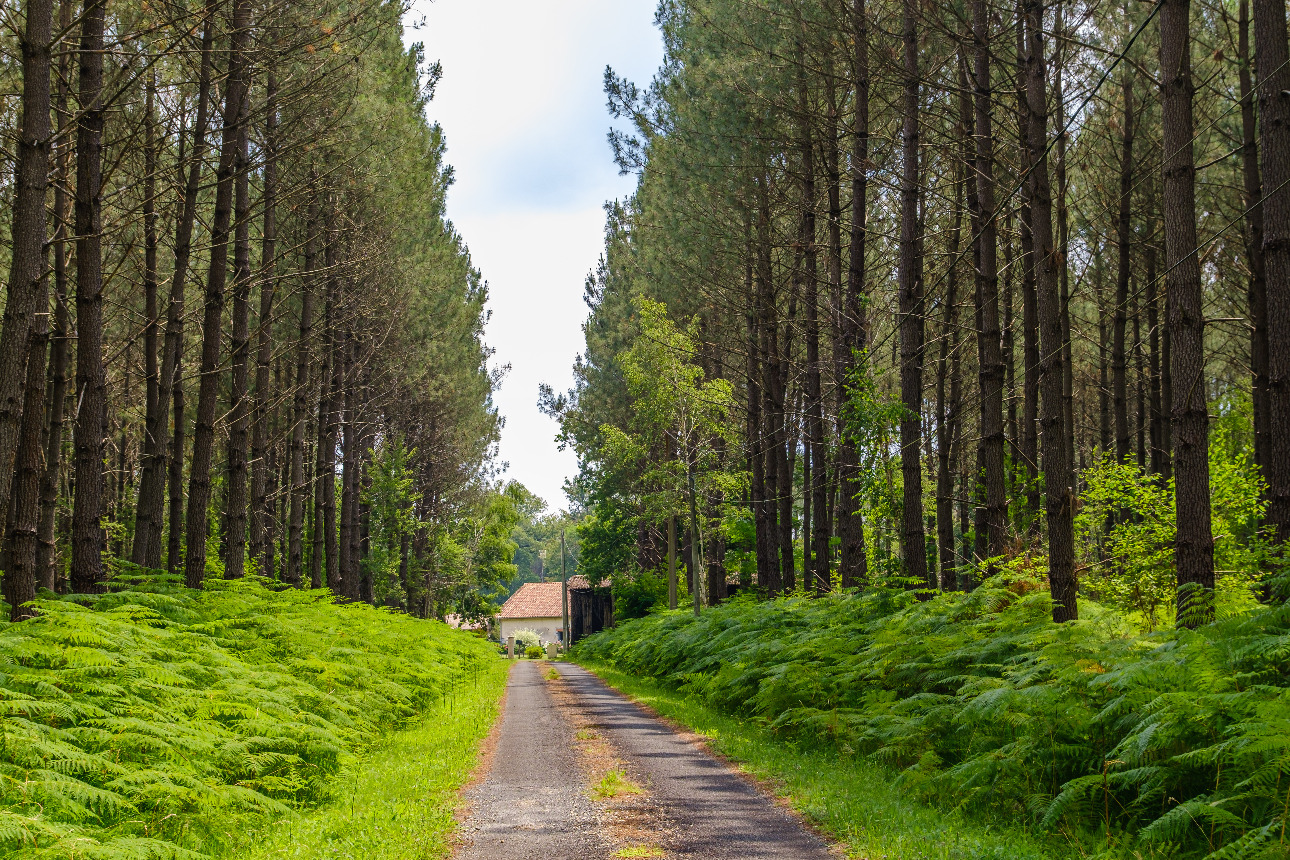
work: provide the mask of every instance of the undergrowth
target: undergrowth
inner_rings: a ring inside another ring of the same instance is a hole
[[[480,672],[477,683],[466,683],[407,728],[391,736],[376,749],[346,765],[336,777],[334,797],[322,807],[284,820],[267,821],[256,831],[246,835],[247,847],[232,851],[226,856],[240,860],[371,860],[425,860],[450,856],[460,788],[475,767],[479,745],[494,723],[510,664],[495,659]]]
[[[200,593],[146,577],[131,589],[80,602],[37,600],[38,619],[0,626],[0,849],[9,857],[146,858],[201,858],[223,854],[258,823],[328,801],[341,763],[472,681],[496,661],[488,644],[440,625],[357,604],[337,605],[320,592],[274,591],[252,578],[231,583],[212,579]]]
[[[664,680],[719,711],[759,719],[786,740],[872,758],[895,770],[901,791],[941,806],[1058,834],[1106,856],[1205,857],[1214,860],[1285,858],[1290,852],[1286,828],[1290,807],[1290,606],[1269,606],[1198,629],[1139,634],[1108,613],[1085,612],[1089,620],[1053,626],[1047,591],[1031,580],[998,577],[969,594],[940,595],[923,603],[897,590],[762,602],[739,598],[695,618],[683,612],[663,613],[623,624],[580,642],[578,655],[634,675]]]

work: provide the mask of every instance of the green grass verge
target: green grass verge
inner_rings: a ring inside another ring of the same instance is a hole
[[[797,810],[848,847],[848,857],[872,860],[983,860],[994,857],[1012,860],[1039,860],[1084,856],[1074,848],[1037,838],[1020,828],[985,824],[962,815],[937,810],[903,795],[890,772],[871,762],[843,755],[836,749],[813,749],[779,737],[761,725],[719,713],[661,682],[623,673],[606,664],[581,659],[577,662],[618,690],[707,738],[714,749],[740,764],[753,776],[775,782]]]
[[[379,858],[386,860],[427,860],[449,856],[458,792],[475,766],[480,744],[496,719],[510,664],[499,659],[480,674],[477,685],[468,683],[412,727],[391,735],[377,748],[346,763],[335,781],[335,799],[308,813],[274,822],[247,835],[250,847],[227,855],[245,860],[288,858],[337,860]]]

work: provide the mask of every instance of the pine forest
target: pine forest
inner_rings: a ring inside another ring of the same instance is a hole
[[[484,29],[437,32],[436,7],[399,0],[7,0],[0,10],[0,523],[0,856],[17,858],[436,857],[536,856],[726,857],[744,837],[772,857],[814,858],[812,838],[859,857],[1273,860],[1290,856],[1290,49],[1283,0],[649,0],[660,61],[649,79],[604,67],[596,135],[628,192],[607,191],[601,256],[585,279],[580,343],[547,333],[513,344],[489,327],[516,294],[496,291],[449,214],[456,174],[434,99],[449,75],[417,32],[487,46]],[[817,828],[748,836],[762,821],[649,767],[659,753],[601,711],[597,677],[709,742]],[[551,380],[521,394],[553,436],[516,448],[500,403],[514,354],[572,359],[572,386]],[[577,458],[561,503],[522,481],[524,451]],[[703,850],[685,816],[711,802],[731,842]],[[492,761],[494,746],[572,789],[560,796]],[[624,825],[654,793],[667,798],[657,828]],[[514,145],[540,147],[541,132],[513,119]],[[569,826],[529,827],[534,803]],[[468,116],[507,112],[480,95]],[[584,825],[586,851],[559,842]]]

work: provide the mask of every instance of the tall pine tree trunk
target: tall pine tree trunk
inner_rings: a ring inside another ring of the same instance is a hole
[[[1196,234],[1193,99],[1190,52],[1190,0],[1163,0],[1160,13],[1160,50],[1163,133],[1163,194],[1169,327],[1172,353],[1174,468],[1177,527],[1175,558],[1178,586],[1178,624],[1194,627],[1213,618],[1214,565],[1209,483],[1207,390],[1204,374],[1204,319],[1202,285]]]
[[[67,123],[70,70],[70,53],[66,51],[61,59],[54,106],[58,119],[58,141],[55,148],[54,165],[57,177],[54,189],[54,231],[52,249],[54,256],[54,323],[50,351],[45,444],[45,463],[41,481],[40,514],[36,563],[38,584],[50,590],[61,589],[57,549],[55,539],[62,468],[71,322],[68,304],[68,244],[70,233],[67,188],[70,184],[70,144],[65,133]],[[65,32],[71,28],[74,0],[61,0],[59,11],[60,28]]]
[[[48,279],[42,276],[37,295],[35,318],[28,336],[29,344],[23,411],[15,462],[6,537],[7,566],[4,572],[4,597],[10,608],[11,620],[16,621],[35,615],[25,604],[34,599],[37,580],[37,534],[40,512],[40,488],[43,460],[42,442],[46,386],[46,355],[49,336]]]
[[[228,264],[228,250],[238,158],[238,146],[246,93],[245,64],[250,21],[249,0],[236,0],[233,7],[233,21],[224,111],[224,121],[211,232],[211,259],[207,279],[203,318],[203,333],[198,400],[194,429],[185,528],[185,580],[189,588],[201,588],[205,575],[208,506],[211,488],[211,464],[213,455],[221,352],[222,322]]]
[[[227,509],[225,513],[225,578],[234,579],[244,576],[246,554],[248,514],[248,458],[251,404],[249,396],[251,263],[250,259],[249,116],[249,72],[242,84],[243,93],[236,140],[234,211],[234,264],[231,341],[229,432],[227,447]]]
[[[849,239],[847,281],[842,312],[842,340],[845,368],[855,370],[867,347],[865,312],[865,269],[867,194],[867,168],[869,136],[869,93],[868,24],[865,0],[852,0],[853,70],[855,94],[850,171],[851,203],[851,219]],[[845,425],[839,441],[838,468],[838,532],[840,541],[839,572],[840,585],[843,589],[863,584],[868,577],[864,527],[859,498],[859,456],[854,438],[845,432]],[[837,381],[841,387],[848,382],[845,377]],[[861,364],[860,372],[867,372]]]
[[[1246,215],[1246,249],[1250,275],[1248,286],[1249,323],[1251,331],[1250,355],[1255,464],[1266,474],[1266,453],[1271,435],[1268,376],[1269,361],[1266,272],[1264,254],[1262,183],[1258,160],[1257,132],[1249,37],[1249,0],[1240,0],[1238,14],[1238,73],[1242,126],[1242,171],[1244,183]]]
[[[205,153],[213,59],[214,7],[208,3],[201,42],[196,117],[191,131],[192,145],[183,195],[176,218],[174,269],[171,278],[163,352],[158,373],[157,410],[147,417],[131,562],[150,568],[160,567],[163,508],[165,501],[170,459],[182,456],[182,446],[177,439],[172,445],[170,423],[173,404],[172,387],[178,383],[183,340],[185,292]],[[173,535],[178,523],[172,519],[169,525]]]
[[[288,550],[285,580],[294,585],[302,583],[303,559],[303,535],[305,504],[309,489],[304,479],[304,465],[306,430],[311,391],[310,378],[310,359],[313,335],[314,298],[317,263],[317,232],[319,223],[316,198],[311,197],[306,220],[305,254],[293,403],[292,426],[289,460],[290,511],[288,521]],[[326,370],[328,358],[324,354],[320,403],[327,400],[327,386]],[[321,560],[320,548],[315,547],[311,561],[311,571]],[[311,576],[311,587],[319,587],[314,581],[317,576]],[[320,427],[324,427],[324,420],[320,415]]]
[[[1052,213],[1052,193],[1049,180],[1047,152],[1048,136],[1047,78],[1041,3],[1037,0],[1025,0],[1024,6],[1027,43],[1026,63],[1027,73],[1026,87],[1032,235],[1041,354],[1040,367],[1046,517],[1049,543],[1049,577],[1055,623],[1078,618],[1073,543],[1074,478],[1063,408],[1064,342]]]
[[[272,508],[268,492],[269,477],[273,470],[269,440],[272,393],[270,367],[272,356],[273,311],[277,280],[276,240],[277,236],[276,208],[277,198],[277,76],[271,71],[267,75],[263,183],[263,227],[260,278],[260,300],[258,320],[254,418],[251,447],[251,513],[250,556],[260,560],[260,573],[272,577],[274,573],[273,557]]]
[[[1284,0],[1253,0],[1262,187],[1266,196],[1263,205],[1264,224],[1263,249],[1266,277],[1268,352],[1268,409],[1269,443],[1266,448],[1265,477],[1268,483],[1269,506],[1266,517],[1280,542],[1290,541],[1290,186],[1290,93],[1290,53],[1287,46],[1286,13]]]
[[[914,587],[921,588],[929,584],[922,504],[921,432],[923,339],[924,335],[922,287],[918,264],[919,132],[919,90],[918,51],[915,0],[904,0],[902,9],[903,73],[902,165],[900,188],[900,229],[898,271],[900,323],[900,375],[901,397],[905,412],[900,421],[901,463],[903,480],[902,551],[905,573]]]
[[[1131,440],[1128,417],[1128,402],[1126,332],[1131,272],[1131,202],[1133,183],[1134,108],[1133,99],[1134,74],[1130,66],[1126,72],[1122,88],[1124,104],[1121,152],[1119,205],[1117,221],[1118,260],[1112,342],[1112,385],[1116,460],[1121,463],[1129,462],[1131,455]]]
[[[980,215],[976,282],[979,325],[977,334],[980,395],[980,470],[985,492],[986,558],[1003,554],[1007,536],[1007,503],[1005,483],[1005,440],[1003,413],[1004,366],[1000,328],[994,160],[994,136],[991,112],[993,95],[991,83],[989,27],[985,0],[972,0],[974,113],[975,127],[974,179]]]
[[[11,489],[10,477],[18,445],[29,347],[28,334],[33,325],[41,282],[45,276],[46,202],[53,135],[50,122],[53,0],[27,0],[25,28],[20,38],[23,83],[21,120],[17,135],[17,156],[13,202],[11,259],[3,321],[0,325],[0,523],[6,522]],[[86,84],[93,84],[95,100],[101,83],[101,57],[98,75],[82,81],[82,95],[87,95]],[[102,6],[90,8],[86,17],[95,19],[101,28]],[[94,104],[96,121],[101,128],[102,113]],[[96,24],[90,24],[86,33],[93,35]]]
[[[106,0],[90,1],[82,16],[79,52],[79,100],[82,113],[77,128],[77,174],[75,204],[77,291],[77,403],[74,446],[75,486],[72,520],[70,586],[74,593],[96,592],[103,578],[103,451],[106,434],[106,387],[103,363],[103,284],[101,238],[101,176],[105,107],[102,102],[104,39]]]

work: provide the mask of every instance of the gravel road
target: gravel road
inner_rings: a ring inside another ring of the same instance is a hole
[[[833,856],[824,842],[738,773],[574,664],[556,663],[565,689],[571,694],[583,719],[589,719],[614,748],[614,753],[649,792],[651,802],[662,812],[656,839],[668,858],[719,860],[825,860]],[[615,843],[599,831],[584,776],[579,769],[572,726],[546,688],[537,665],[523,661],[513,669],[492,768],[485,780],[468,794],[475,812],[463,828],[466,844],[458,860],[538,860],[599,860],[613,857]]]
[[[535,662],[521,661],[512,668],[507,686],[507,695],[491,767],[485,779],[465,795],[473,813],[461,829],[464,845],[457,855],[460,860],[568,860],[609,857],[611,845],[602,835],[579,767],[572,726],[557,707]]]

